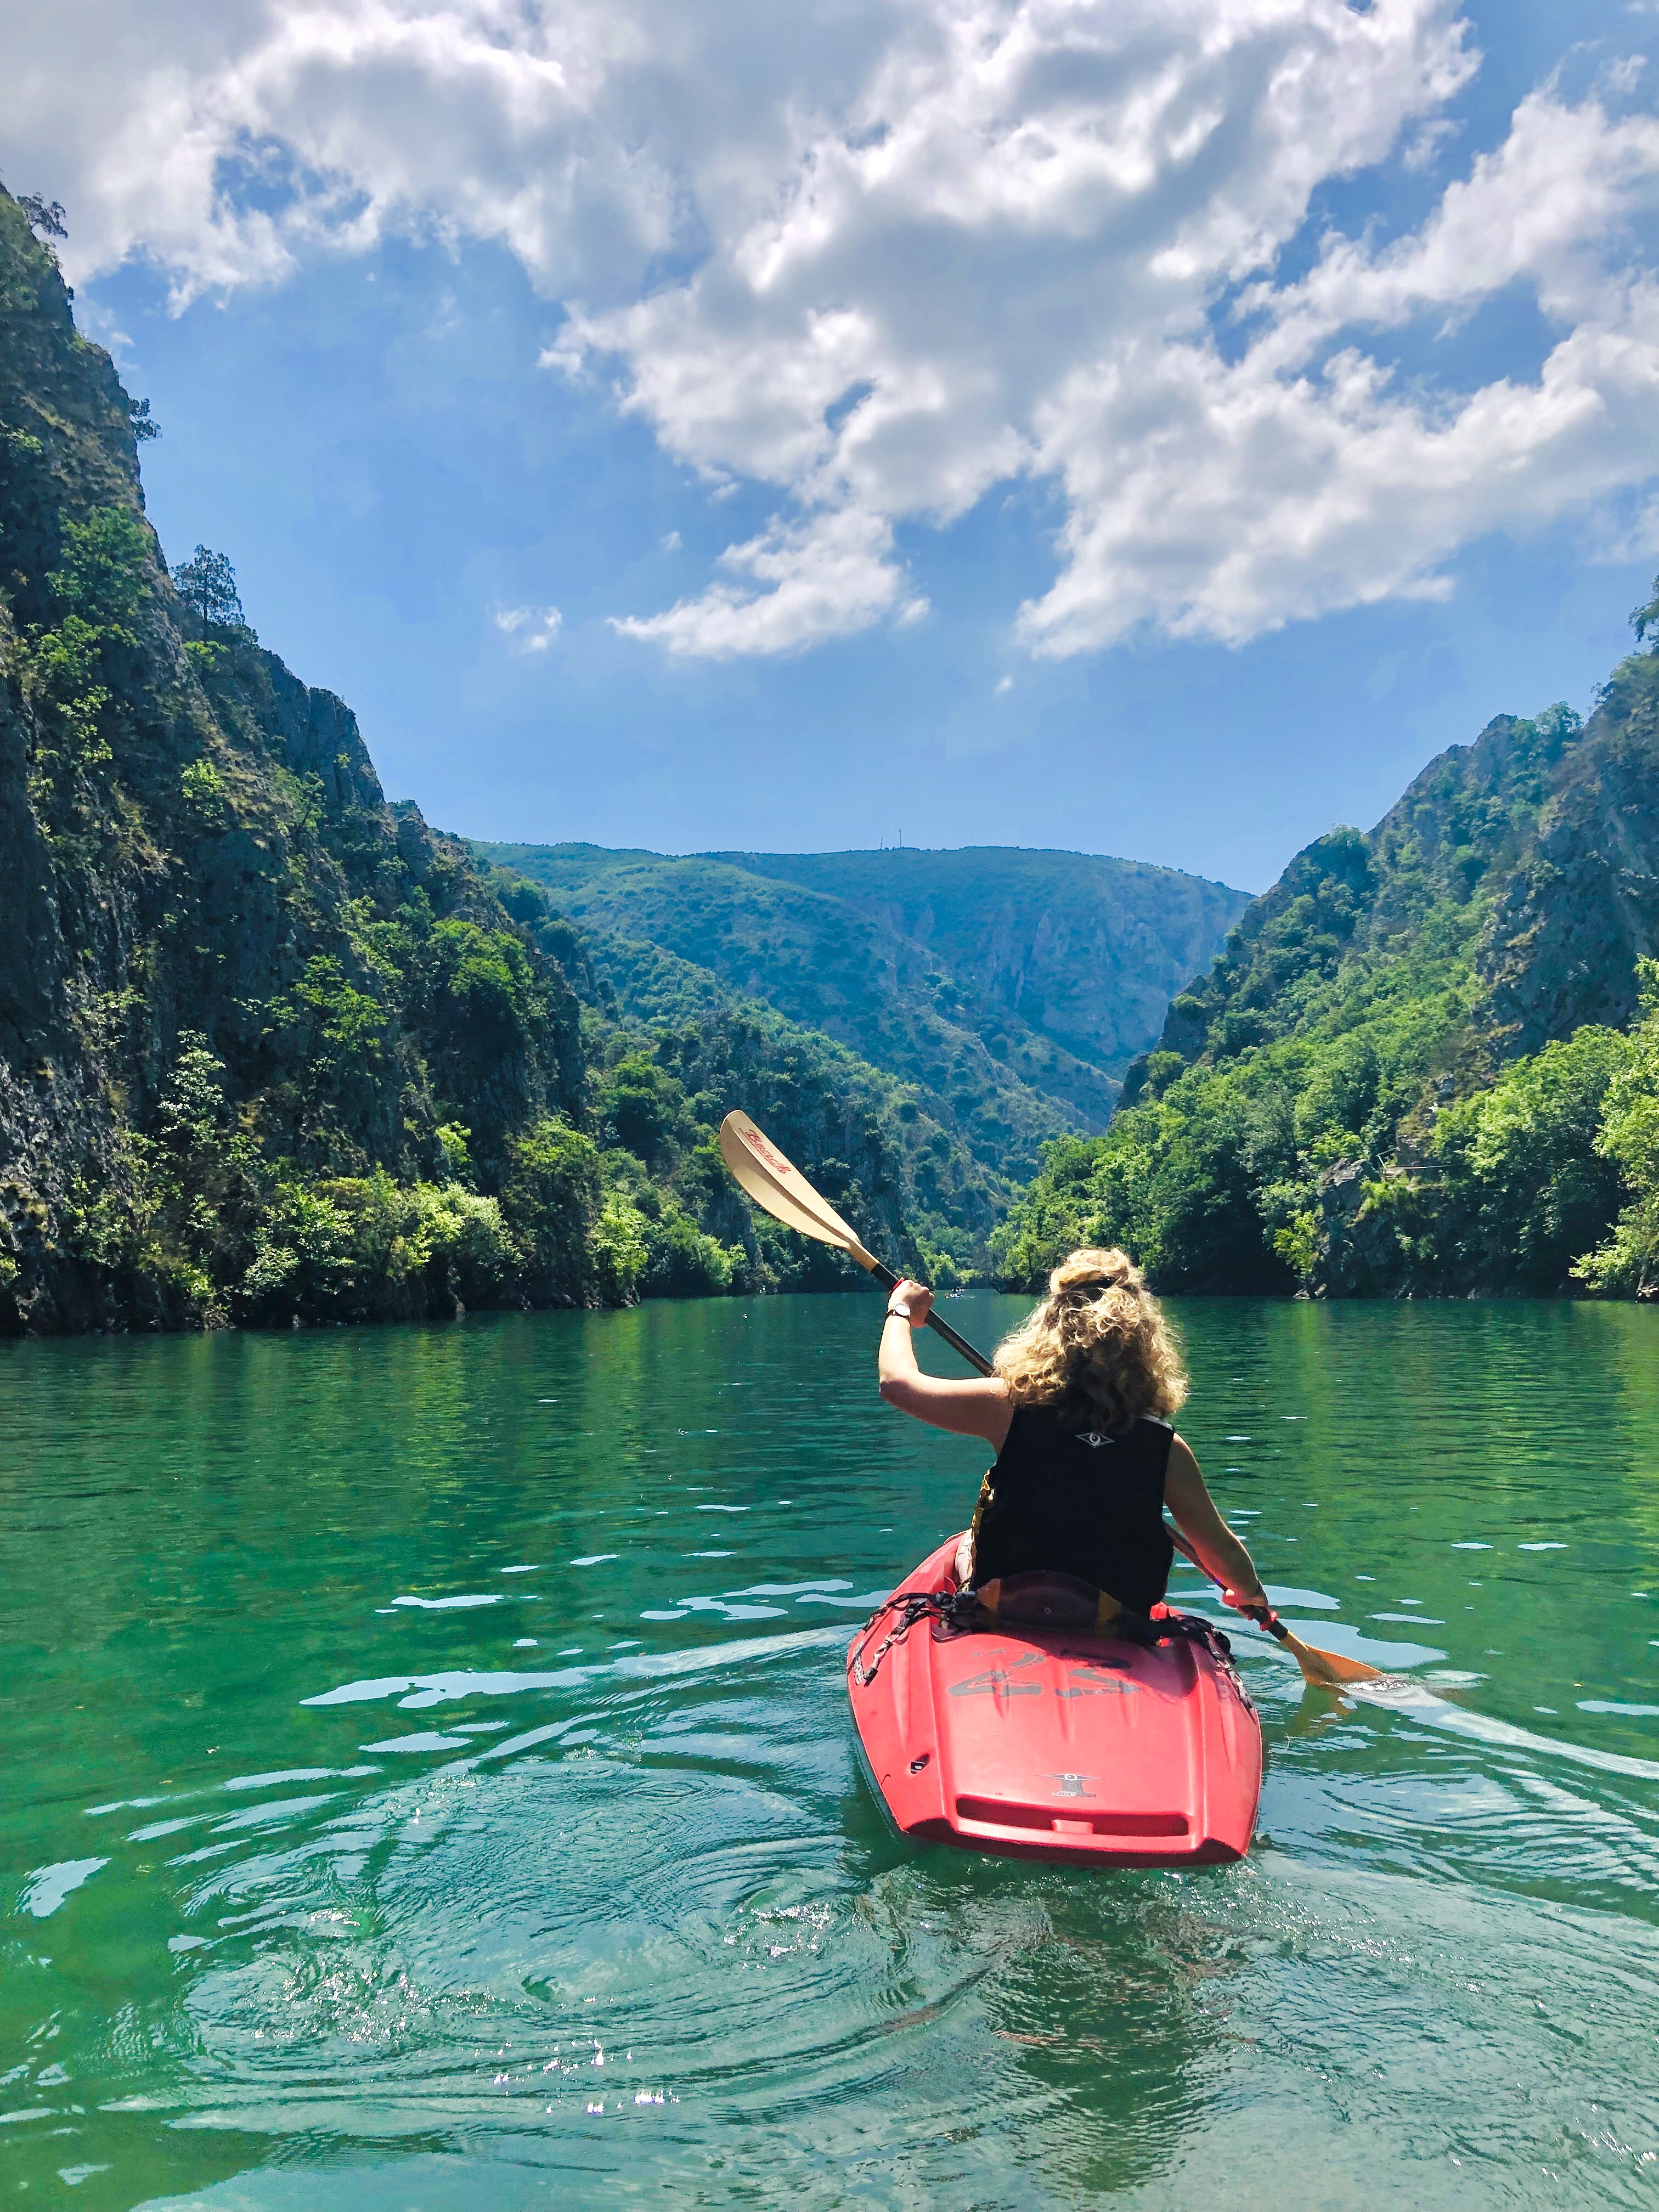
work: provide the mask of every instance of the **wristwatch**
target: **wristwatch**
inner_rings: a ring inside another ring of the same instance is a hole
[[[886,1318],[901,1318],[908,1322],[911,1317],[910,1305],[900,1299],[889,1304]]]

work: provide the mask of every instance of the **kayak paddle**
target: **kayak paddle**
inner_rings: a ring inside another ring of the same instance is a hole
[[[737,1182],[757,1205],[787,1226],[844,1252],[890,1292],[901,1279],[865,1248],[852,1228],[745,1113],[735,1109],[724,1117],[718,1139],[723,1159]],[[1296,1661],[1306,1681],[1324,1687],[1385,1679],[1377,1668],[1303,1643],[1269,1607],[1246,1614],[1276,1638]],[[982,1376],[994,1374],[993,1362],[931,1310],[927,1323]],[[1171,1530],[1175,1547],[1220,1589],[1226,1585],[1204,1565],[1183,1536]]]
[[[1320,1687],[1335,1688],[1346,1683],[1386,1680],[1381,1670],[1360,1662],[1307,1644],[1291,1632],[1271,1607],[1261,1608],[1241,1608],[1245,1615],[1273,1636],[1295,1659],[1305,1681]],[[1168,1532],[1176,1548],[1220,1589],[1225,1584],[1208,1569],[1181,1534],[1171,1528]]]
[[[800,1233],[845,1252],[890,1293],[901,1279],[868,1252],[850,1226],[745,1113],[735,1109],[725,1117],[719,1133],[720,1149],[728,1170],[746,1194],[775,1218]],[[994,1374],[992,1363],[933,1311],[927,1323],[983,1376]]]

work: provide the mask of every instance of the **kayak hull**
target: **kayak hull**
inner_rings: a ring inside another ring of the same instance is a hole
[[[939,1638],[924,1620],[891,1642],[866,1683],[853,1672],[855,1658],[870,1666],[890,1623],[855,1637],[848,1654],[848,1690],[864,1764],[892,1823],[908,1838],[994,1855],[1076,1865],[1173,1868],[1224,1863],[1243,1856],[1253,1835],[1263,1771],[1257,1716],[1229,1662],[1203,1644],[1176,1637],[1149,1647],[1109,1637],[1017,1624]],[[955,1537],[918,1566],[895,1596],[954,1589]]]

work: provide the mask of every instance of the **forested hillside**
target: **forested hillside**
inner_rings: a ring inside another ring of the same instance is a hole
[[[1587,725],[1563,706],[1530,720],[1498,717],[1474,744],[1439,756],[1371,833],[1339,829],[1304,851],[1230,933],[1211,970],[1172,1001],[1158,1050],[1132,1069],[1121,1111],[1104,1139],[1059,1142],[998,1239],[1013,1278],[1030,1281],[1073,1242],[1123,1242],[1170,1288],[1372,1295],[1584,1291],[1651,1296],[1659,1291],[1659,652],[1638,650],[1613,672]],[[1659,597],[1633,617],[1639,644],[1659,636]]]
[[[832,895],[923,947],[963,986],[1090,1064],[1117,1077],[1157,1039],[1170,999],[1206,963],[1249,902],[1245,892],[1178,871],[1091,854],[984,847],[939,851],[901,848],[819,854],[722,854],[711,856],[756,873]]]
[[[1659,601],[1638,611],[1638,650],[1612,674],[1587,725],[1566,709],[1498,719],[1469,747],[1453,748],[1367,833],[1339,829],[1298,855],[1267,895],[1081,854],[1014,852],[712,855],[471,846],[386,802],[350,711],[260,645],[222,558],[200,549],[170,571],[144,514],[137,446],[156,432],[105,355],[77,333],[51,247],[0,189],[0,1330],[447,1316],[463,1306],[620,1301],[848,1281],[848,1265],[755,1218],[720,1165],[714,1133],[732,1105],[745,1106],[854,1215],[868,1243],[942,1284],[1000,1271],[1030,1283],[1078,1242],[1117,1241],[1139,1255],[1162,1285],[1314,1295],[1659,1291]],[[1166,988],[1225,939],[1151,1042]]]
[[[479,843],[474,849],[540,882],[582,927],[656,944],[736,989],[839,1040],[908,1085],[990,1172],[1022,1178],[1034,1171],[1041,1142],[1061,1132],[1105,1127],[1130,1057],[1152,1041],[1171,990],[1212,951],[1245,896],[1172,872],[1083,855],[985,849],[967,852],[670,857],[581,845],[532,846]]]
[[[202,550],[171,574],[144,515],[136,445],[154,430],[103,353],[78,335],[57,264],[16,202],[0,190],[0,1328],[53,1329],[450,1314],[460,1304],[565,1304],[841,1279],[844,1263],[752,1218],[718,1164],[712,1133],[728,1105],[744,1104],[848,1205],[897,1263],[944,1273],[982,1256],[1008,1190],[892,1080],[823,1038],[729,994],[714,1005],[655,974],[630,1006],[623,948],[600,975],[589,945],[534,884],[484,868],[408,805],[388,806],[349,708],[296,679],[244,622],[228,563]]]

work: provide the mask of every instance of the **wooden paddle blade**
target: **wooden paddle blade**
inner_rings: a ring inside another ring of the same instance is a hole
[[[841,1249],[867,1269],[875,1264],[850,1226],[745,1113],[735,1109],[725,1117],[719,1133],[720,1150],[731,1174],[749,1196],[774,1217],[799,1232]]]
[[[1363,1662],[1305,1644],[1286,1629],[1282,1639],[1285,1647],[1296,1660],[1305,1680],[1318,1686],[1335,1687],[1346,1683],[1385,1680],[1382,1671]]]

